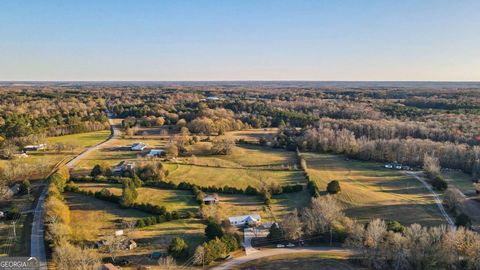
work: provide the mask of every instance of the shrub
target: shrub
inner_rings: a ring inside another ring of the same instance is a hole
[[[434,178],[432,182],[432,186],[436,189],[440,191],[443,191],[447,189],[448,187],[448,183],[440,176],[438,176]]]
[[[327,186],[327,192],[330,194],[336,194],[341,191],[341,188],[339,182],[336,180],[332,180],[334,181],[329,182]]]
[[[395,220],[391,220],[387,222],[387,229],[388,231],[392,231],[398,233],[403,233],[405,229],[405,227],[399,222]]]
[[[188,246],[184,240],[185,239],[183,239],[179,237],[174,237],[176,238],[173,238],[169,246],[168,247],[168,253],[174,257],[178,259],[183,259],[187,257],[188,255]]]
[[[466,228],[470,228],[471,224],[471,220],[469,216],[463,213],[461,213],[456,217],[455,224],[457,226],[461,226]]]
[[[209,220],[209,221],[205,229],[205,234],[208,240],[209,239],[221,238],[224,234],[222,227],[219,224],[212,220]]]

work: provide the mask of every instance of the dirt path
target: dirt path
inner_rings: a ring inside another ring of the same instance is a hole
[[[442,215],[451,227],[455,227],[455,225],[453,221],[446,211],[444,207],[440,198],[439,197],[432,188],[423,178],[419,176],[420,172],[405,172],[406,174],[415,178],[423,184],[430,192],[433,195],[435,203],[436,203]]]

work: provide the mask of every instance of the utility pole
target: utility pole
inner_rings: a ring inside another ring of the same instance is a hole
[[[12,221],[13,229],[14,238],[16,241],[16,221]]]

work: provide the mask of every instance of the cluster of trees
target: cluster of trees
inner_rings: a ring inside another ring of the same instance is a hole
[[[480,269],[480,234],[461,227],[456,229],[443,226],[427,228],[417,224],[414,224],[405,228],[400,232],[391,229],[383,220],[375,219],[366,226],[357,224],[350,233],[349,237],[345,243],[346,246],[358,250],[362,256],[362,260],[370,269],[395,269],[393,270],[409,269]]]
[[[328,128],[311,128],[300,131],[287,128],[279,131],[276,142],[276,146],[294,150],[297,147],[303,150],[318,152],[330,152],[345,155],[362,160],[371,161],[392,162],[396,161],[407,165],[421,167],[423,164],[423,158],[425,154],[434,155],[438,158],[441,166],[446,168],[459,169],[474,175],[480,174],[480,147],[463,144],[457,144],[449,142],[435,142],[428,139],[393,139],[389,140],[383,139],[370,140],[364,137],[356,138],[353,132],[346,129],[335,130]]]
[[[90,249],[75,246],[71,243],[72,233],[70,225],[70,210],[68,206],[65,202],[62,194],[67,186],[67,182],[69,178],[68,168],[62,167],[49,177],[49,185],[47,194],[47,198],[44,205],[45,211],[44,218],[44,222],[46,226],[46,230],[45,237],[49,244],[49,246],[53,251],[52,257],[57,268],[62,269],[92,269],[100,264],[101,260],[97,253]]]
[[[10,138],[23,137],[34,134],[45,134],[49,136],[55,136],[83,132],[109,129],[108,120],[105,113],[105,103],[103,99],[89,93],[77,92],[74,93],[38,91],[32,90],[12,91],[7,89],[0,91],[0,136],[8,139]]]
[[[196,248],[193,257],[193,265],[207,265],[216,260],[221,258],[225,258],[229,253],[236,250],[240,248],[240,239],[238,234],[231,232],[227,232],[223,229],[221,225],[217,223],[213,220],[209,220],[205,229],[205,234],[207,238],[206,242]]]
[[[408,138],[429,139],[433,141],[447,141],[461,143],[466,143],[474,145],[480,142],[475,139],[471,133],[464,134],[459,127],[452,128],[452,123],[443,123],[439,121],[430,120],[426,123],[418,121],[403,121],[395,119],[383,119],[379,120],[363,119],[354,120],[348,119],[342,119],[322,118],[319,122],[322,127],[327,127],[336,130],[346,129],[353,132],[356,138],[365,137],[370,140],[383,139],[404,139]]]

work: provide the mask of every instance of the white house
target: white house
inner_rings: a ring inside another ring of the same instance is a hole
[[[235,226],[239,226],[256,224],[261,222],[261,218],[260,215],[256,214],[253,214],[249,215],[237,216],[229,217],[229,221],[231,225]]]
[[[132,151],[143,151],[147,146],[147,145],[141,142],[140,143],[136,143],[132,145],[131,150]]]
[[[164,155],[165,151],[162,149],[151,149],[149,153],[148,152],[147,157],[159,157],[163,155]]]
[[[215,101],[219,100],[219,98],[215,96],[210,96],[206,98],[206,100]]]

